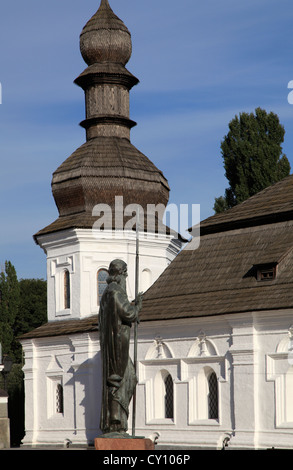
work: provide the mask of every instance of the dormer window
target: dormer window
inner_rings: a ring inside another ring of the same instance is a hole
[[[262,282],[274,280],[276,278],[277,270],[277,264],[275,263],[270,263],[272,264],[258,265],[255,266],[256,270],[256,276],[257,280]]]

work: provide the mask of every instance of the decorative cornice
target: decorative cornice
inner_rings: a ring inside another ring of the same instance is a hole
[[[74,83],[79,86],[84,90],[93,85],[102,85],[104,84],[125,86],[129,91],[133,86],[138,85],[139,81],[133,74],[127,73],[125,68],[125,73],[121,72],[112,72],[102,71],[96,72],[89,70],[89,67],[86,71],[81,74],[75,79]]]
[[[80,126],[86,129],[88,129],[93,126],[98,125],[111,125],[115,124],[116,125],[120,125],[126,127],[130,129],[135,126],[136,126],[136,122],[133,121],[127,118],[119,116],[120,115],[102,115],[100,116],[94,116],[90,118],[83,120],[80,124]]]

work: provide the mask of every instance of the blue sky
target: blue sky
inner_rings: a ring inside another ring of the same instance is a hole
[[[283,148],[293,168],[293,106],[288,103],[288,82],[293,79],[293,9],[290,0],[138,0],[110,0],[111,8],[125,23],[132,34],[133,54],[127,67],[141,82],[131,90],[131,118],[139,124],[131,132],[131,142],[152,160],[165,174],[171,187],[170,202],[178,204],[201,204],[201,219],[213,214],[214,198],[223,194],[227,186],[219,145],[227,132],[229,121],[237,114],[244,111],[253,112],[258,106],[278,114],[286,132]],[[84,118],[84,93],[72,82],[86,67],[79,51],[79,35],[84,25],[99,7],[99,0],[52,0],[48,2],[33,0],[11,0],[1,5],[0,30],[0,80],[2,87],[2,103],[0,107],[0,207],[1,219],[0,242],[0,267],[7,258],[15,265],[19,278],[46,277],[46,256],[33,240],[33,234],[53,221],[58,214],[51,192],[51,177],[56,168],[77,148],[85,141],[84,130],[78,125]]]

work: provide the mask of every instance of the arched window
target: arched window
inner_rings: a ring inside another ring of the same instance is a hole
[[[63,414],[64,407],[63,396],[63,388],[61,384],[59,383],[58,382],[56,389],[56,413],[57,413]]]
[[[165,389],[165,395],[164,399],[165,403],[165,418],[173,419],[174,417],[174,405],[173,382],[172,378],[170,374],[169,374],[165,377],[164,381]]]
[[[154,387],[153,391],[154,395],[154,402],[153,417],[156,419],[165,419],[174,420],[174,389],[173,380],[171,374],[165,369],[164,369],[157,372],[154,381]]]
[[[64,273],[64,309],[69,309],[70,307],[70,275],[68,270],[65,270]]]
[[[194,400],[191,407],[192,411],[192,416],[191,421],[202,420],[209,420],[207,419],[215,420],[219,420],[218,401],[218,381],[217,376],[214,370],[208,366],[204,366],[199,372],[197,376],[196,387],[192,390],[196,393],[194,393]]]
[[[208,377],[208,418],[211,419],[218,419],[218,384],[217,377],[215,372],[211,372]]]
[[[100,305],[101,299],[105,289],[106,289],[107,285],[107,283],[108,271],[104,269],[100,269],[97,274],[97,298],[98,305]]]

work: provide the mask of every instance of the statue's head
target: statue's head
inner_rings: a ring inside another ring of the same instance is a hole
[[[124,276],[125,279],[127,276],[127,264],[123,261],[119,259],[115,259],[110,263],[108,271],[109,272],[109,276],[107,280],[108,283],[115,281],[119,284]]]

